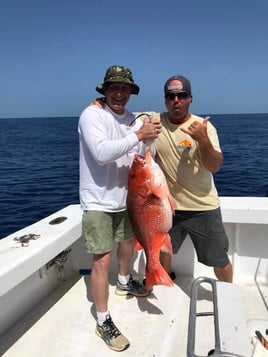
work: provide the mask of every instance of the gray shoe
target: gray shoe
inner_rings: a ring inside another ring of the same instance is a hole
[[[101,326],[97,324],[96,329],[95,331],[98,336],[102,338],[109,348],[115,351],[123,351],[128,348],[130,344],[128,340],[118,329],[113,322],[109,314],[104,322]]]
[[[150,291],[147,290],[145,286],[139,283],[139,281],[133,279],[131,275],[128,283],[126,284],[121,284],[118,280],[115,292],[117,295],[124,296],[130,294],[128,295],[133,295],[139,297],[144,297],[149,295]]]

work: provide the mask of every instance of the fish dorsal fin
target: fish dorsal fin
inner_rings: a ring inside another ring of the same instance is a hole
[[[177,205],[175,199],[169,194],[168,198],[170,203],[171,209],[172,207],[173,214],[174,214],[177,207]]]

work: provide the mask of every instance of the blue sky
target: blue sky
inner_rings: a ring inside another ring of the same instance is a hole
[[[96,85],[102,82],[107,68],[115,64],[125,65],[131,69],[136,83],[141,87],[139,96],[132,96],[128,104],[128,109],[135,111],[153,110],[164,111],[163,86],[166,79],[175,74],[183,74],[191,80],[194,99],[190,110],[196,114],[253,113],[268,113],[268,0],[207,0],[161,1],[97,0],[0,0],[0,118],[15,117],[58,116],[78,116],[87,104],[98,95],[95,89]]]

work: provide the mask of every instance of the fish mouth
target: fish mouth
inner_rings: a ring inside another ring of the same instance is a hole
[[[136,155],[135,157],[135,161],[139,164],[144,166],[146,164],[145,157],[141,155]]]
[[[143,159],[144,161],[145,157],[144,155],[136,154],[136,157],[139,159]]]

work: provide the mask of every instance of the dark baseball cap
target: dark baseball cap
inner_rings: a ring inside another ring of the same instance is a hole
[[[164,93],[166,93],[169,91],[178,89],[179,90],[184,90],[190,93],[191,93],[191,84],[189,80],[185,77],[181,75],[177,74],[168,79],[165,84],[164,89]],[[168,84],[174,80],[177,80],[181,82],[181,85],[171,86]]]

